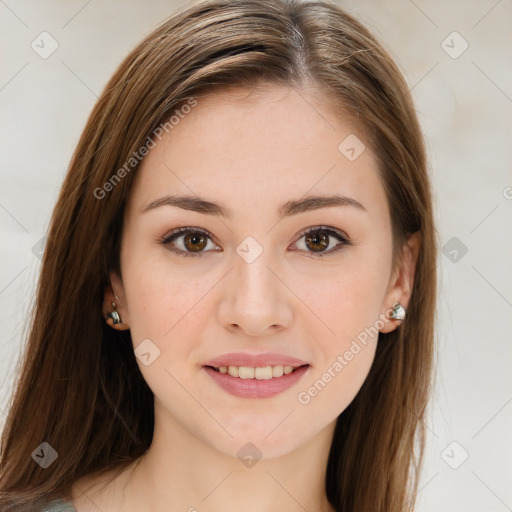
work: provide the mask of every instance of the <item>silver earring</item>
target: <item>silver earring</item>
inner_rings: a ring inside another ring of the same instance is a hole
[[[111,318],[113,322],[113,324],[116,324],[121,323],[121,319],[119,313],[115,310],[116,306],[115,302],[112,302],[112,305],[114,309],[114,311],[107,313],[107,318]]]
[[[112,311],[114,312],[109,312],[107,316],[109,317],[107,318],[112,318],[113,322],[113,324],[117,324],[121,322],[120,316],[119,315],[117,311]]]
[[[393,305],[392,313],[391,311],[390,316],[391,319],[400,320],[404,320],[405,318],[406,312],[402,305],[398,302]]]

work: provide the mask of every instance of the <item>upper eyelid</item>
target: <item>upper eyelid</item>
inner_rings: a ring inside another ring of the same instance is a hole
[[[348,236],[342,231],[338,229],[332,227],[321,225],[316,225],[318,226],[313,226],[306,228],[301,231],[300,231],[298,235],[299,239],[310,232],[318,231],[322,231],[322,230],[331,232],[339,236],[343,239],[347,241],[349,241],[350,240]]]
[[[178,238],[176,237],[182,236],[191,232],[192,233],[198,232],[203,234],[210,238],[214,242],[215,238],[213,234],[203,228],[200,228],[192,226],[186,226],[188,227],[183,227],[172,230],[167,233],[162,237],[162,241],[165,241],[173,237]]]

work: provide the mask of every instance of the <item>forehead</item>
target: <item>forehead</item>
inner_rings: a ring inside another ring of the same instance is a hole
[[[229,204],[232,210],[247,208],[248,204],[281,202],[311,193],[324,194],[340,193],[355,196],[362,203],[372,204],[377,208],[385,206],[385,199],[373,155],[362,134],[352,122],[329,106],[326,97],[313,92],[289,87],[274,86],[261,89],[232,88],[204,97],[198,97],[196,106],[176,116],[173,125],[144,159],[137,170],[131,193],[131,206],[139,211],[143,205],[165,194],[180,194],[195,195]],[[353,152],[346,153],[348,147],[362,153],[354,159]]]

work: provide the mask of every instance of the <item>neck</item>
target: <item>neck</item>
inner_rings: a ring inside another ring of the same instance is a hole
[[[194,436],[179,424],[163,414],[155,410],[155,426],[152,444],[144,456],[136,461],[124,488],[122,510],[150,510],[154,511],[181,510],[190,512],[215,511],[275,512],[285,510],[289,512],[303,512],[309,510],[333,512],[333,507],[328,503],[325,493],[325,474],[335,423],[333,422],[306,443],[282,456],[270,459],[262,458],[250,464],[250,458],[246,464],[239,459],[225,454],[206,444]],[[246,442],[240,441],[240,447],[244,446]]]

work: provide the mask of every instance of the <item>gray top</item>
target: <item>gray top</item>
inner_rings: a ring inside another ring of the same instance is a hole
[[[62,500],[55,500],[46,506],[41,512],[77,512],[75,508],[72,503]]]

